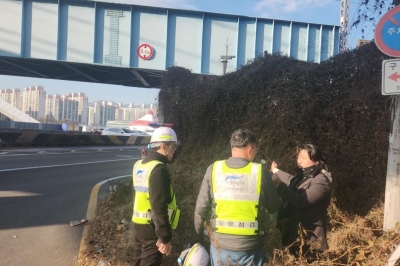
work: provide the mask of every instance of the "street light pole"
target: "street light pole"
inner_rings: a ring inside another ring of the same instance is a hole
[[[222,55],[220,59],[220,61],[223,65],[221,66],[223,67],[222,70],[222,75],[225,75],[226,73],[228,60],[230,60],[236,57],[234,56],[228,55],[228,47],[231,45],[228,45],[228,39],[227,37],[226,51],[226,55]]]

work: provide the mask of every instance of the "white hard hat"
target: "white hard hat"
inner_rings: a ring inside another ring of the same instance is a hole
[[[174,130],[168,127],[160,127],[156,129],[155,129],[151,138],[150,143],[165,142],[173,142],[178,143],[176,134]]]
[[[209,255],[205,248],[204,248],[201,244],[197,243],[190,248],[184,250],[181,254],[178,260],[179,265],[184,266],[207,266],[209,261]]]

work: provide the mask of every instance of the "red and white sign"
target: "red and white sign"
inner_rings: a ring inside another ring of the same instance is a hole
[[[400,94],[400,59],[392,59],[388,60],[384,60],[382,64],[382,94],[385,95],[396,95]]]
[[[138,49],[138,55],[141,59],[145,60],[149,60],[152,57],[153,53],[153,49],[150,45],[146,44],[141,44]]]
[[[396,57],[400,57],[400,6],[396,6],[385,14],[383,16],[379,21],[375,29],[375,42],[378,48],[384,53],[390,56]]]

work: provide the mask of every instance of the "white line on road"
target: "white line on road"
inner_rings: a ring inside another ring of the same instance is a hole
[[[125,176],[120,176],[107,179],[98,183],[97,185],[101,186],[102,185],[107,182],[117,179],[129,177],[131,177],[131,175],[123,175]]]
[[[24,170],[37,169],[46,168],[61,167],[66,166],[81,165],[92,164],[108,162],[122,161],[136,159],[141,159],[139,158],[130,158],[128,159],[107,160],[103,161],[85,162],[83,163],[65,164],[58,165],[40,166],[30,167],[20,168],[8,169],[4,169],[0,170],[0,172],[17,171]]]
[[[15,156],[13,157],[18,156],[23,156],[28,155],[26,156],[35,155],[39,155],[37,154],[2,154],[0,155],[5,155],[0,157],[12,157]]]
[[[4,157],[19,156],[32,156],[51,155],[55,155],[53,154],[62,155],[67,155],[73,153],[71,152],[62,152],[58,153],[54,152],[37,153],[21,154],[13,154],[5,152],[6,153],[0,153],[0,157]],[[74,153],[78,153],[80,154],[97,152],[97,150],[89,151],[83,151],[75,150]],[[124,150],[120,152],[128,152],[137,151],[139,150],[135,150],[131,149],[133,150]],[[102,153],[111,153],[115,152],[115,150],[111,151],[107,151],[103,150]]]
[[[64,153],[36,153],[32,154],[0,154],[0,157],[8,157],[23,156],[32,156],[47,155],[62,154],[66,154]]]

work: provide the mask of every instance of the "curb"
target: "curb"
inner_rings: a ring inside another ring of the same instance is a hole
[[[132,175],[127,175],[123,176],[120,176],[108,179],[100,182],[96,184],[93,188],[91,192],[87,211],[86,218],[89,222],[88,225],[84,226],[84,227],[80,244],[78,259],[82,258],[83,251],[87,249],[87,240],[89,232],[90,222],[95,218],[95,214],[97,206],[98,198],[98,192],[101,186],[109,181],[117,179],[124,178],[131,176]]]

